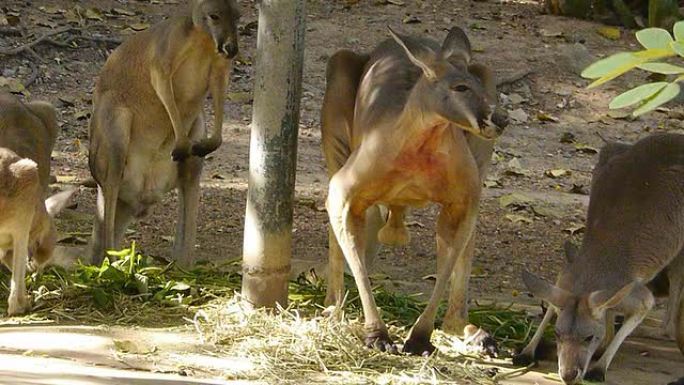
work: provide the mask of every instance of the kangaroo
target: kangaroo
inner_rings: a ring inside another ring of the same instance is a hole
[[[367,267],[377,251],[379,243],[402,244],[409,240],[403,219],[408,206],[421,206],[434,201],[442,206],[437,225],[437,246],[438,274],[434,290],[427,306],[413,327],[402,350],[414,354],[427,354],[435,349],[430,340],[438,305],[453,270],[451,301],[461,325],[466,326],[465,298],[472,254],[468,250],[477,216],[481,189],[481,178],[490,159],[494,140],[504,129],[491,123],[496,100],[495,82],[491,73],[485,66],[471,63],[470,42],[462,29],[454,27],[441,44],[431,39],[398,35],[389,28],[390,37],[368,55],[342,50],[335,53],[328,62],[326,90],[321,114],[323,150],[330,179],[326,204],[329,217],[329,266],[326,304],[340,306],[344,295],[343,271],[345,258],[358,286],[364,314],[366,331],[365,344],[380,350],[398,352],[377,309],[371,290]],[[383,215],[383,206],[389,210],[388,216]]]
[[[199,199],[199,182],[204,156],[218,148],[221,144],[227,74],[232,60],[238,53],[237,26],[240,15],[235,0],[191,0],[190,14],[170,18],[128,39],[111,54],[103,68],[95,89],[93,113],[90,123],[89,167],[98,187],[98,203],[91,244],[92,261],[99,264],[105,251],[120,244],[126,228],[133,218],[140,218],[171,189],[177,188],[179,193],[179,213],[173,255],[179,263],[187,265],[191,262],[196,235],[196,227]],[[208,92],[212,97],[215,116],[212,129],[207,136],[202,108]]]
[[[11,286],[8,304],[8,315],[12,316],[30,311],[30,301],[25,284],[25,276],[30,255],[32,267],[40,268],[50,260],[57,240],[57,232],[51,218],[64,208],[75,189],[65,191],[52,196],[45,200],[48,188],[50,169],[50,158],[57,136],[56,111],[50,103],[37,101],[25,104],[11,94],[0,92],[0,259],[12,271]]]
[[[555,326],[558,355],[559,374],[565,384],[574,384],[584,379],[603,381],[609,365],[622,342],[642,321],[654,304],[654,295],[666,287],[669,292],[667,327],[674,329],[679,348],[684,354],[684,302],[682,294],[684,287],[684,135],[670,134],[658,134],[642,139],[633,145],[610,143],[602,148],[599,161],[593,172],[592,185],[585,237],[579,250],[569,253],[568,263],[561,272],[555,286],[527,272],[523,272],[523,280],[530,292],[552,305],[545,315],[537,332],[528,345],[515,360],[519,363],[531,362],[545,327],[556,312],[558,316]],[[621,328],[614,333],[614,312],[624,313],[626,318]],[[590,366],[590,360],[602,344],[605,350],[598,360]],[[668,281],[666,285],[661,284],[665,276]]]

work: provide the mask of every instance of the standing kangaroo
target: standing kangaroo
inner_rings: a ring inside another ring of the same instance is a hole
[[[150,206],[159,201],[165,193],[174,188],[179,190],[179,215],[173,255],[182,265],[191,263],[195,243],[199,196],[199,182],[204,156],[218,148],[222,141],[222,129],[227,72],[238,51],[237,38],[237,24],[240,16],[235,0],[192,0],[190,4],[191,14],[171,18],[128,39],[111,54],[103,68],[94,95],[94,110],[90,125],[90,144],[89,163],[91,172],[98,185],[98,204],[91,245],[92,261],[97,263],[102,260],[105,250],[118,246],[130,221],[145,214]],[[207,93],[212,95],[215,118],[211,132],[207,136],[202,109]]]
[[[622,342],[642,321],[654,304],[654,294],[649,286],[666,276],[669,281],[668,327],[674,328],[679,349],[684,353],[684,211],[684,135],[661,134],[648,137],[632,145],[610,143],[601,150],[599,162],[593,173],[591,193],[586,232],[582,246],[576,253],[570,253],[568,263],[561,272],[555,286],[526,272],[522,275],[524,283],[533,294],[551,304],[537,332],[528,345],[516,359],[519,364],[531,362],[544,330],[554,313],[558,313],[555,329],[558,348],[559,375],[566,384],[575,384],[584,378],[603,381],[608,367]],[[625,313],[626,318],[621,328],[613,335],[613,312]],[[605,350],[598,360],[590,366],[590,359],[603,343]]]
[[[11,286],[8,304],[8,316],[17,315],[30,310],[30,301],[25,284],[26,269],[31,255],[31,265],[36,268],[40,268],[50,260],[57,240],[57,233],[51,218],[65,206],[69,198],[76,190],[68,190],[57,194],[45,200],[48,189],[51,153],[57,137],[56,111],[52,105],[46,102],[34,102],[25,104],[11,94],[0,92],[0,259],[12,271]]]
[[[403,244],[409,240],[403,219],[407,206],[422,206],[432,201],[442,205],[437,226],[437,280],[428,304],[412,329],[404,347],[405,352],[416,354],[431,353],[435,348],[430,342],[438,305],[453,270],[451,303],[452,313],[465,326],[465,301],[472,254],[468,250],[477,216],[481,190],[481,178],[490,159],[494,140],[503,130],[490,123],[496,99],[496,92],[492,74],[486,67],[470,63],[471,52],[469,40],[461,28],[453,28],[441,45],[432,39],[401,36],[390,30],[391,38],[383,42],[368,56],[345,50],[338,51],[328,60],[327,83],[322,110],[322,140],[330,181],[327,205],[330,221],[329,243],[330,255],[326,304],[341,305],[344,292],[343,274],[345,258],[353,274],[360,293],[365,319],[366,345],[382,350],[396,351],[373,298],[366,265],[378,250],[378,241],[387,244]],[[387,220],[380,213],[379,204],[390,208]]]

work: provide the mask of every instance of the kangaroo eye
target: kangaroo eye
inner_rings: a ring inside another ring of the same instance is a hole
[[[594,336],[592,335],[589,336],[584,339],[584,342],[589,343],[593,340]]]
[[[452,90],[454,90],[458,92],[464,92],[468,90],[469,89],[466,85],[460,84],[458,85],[452,86]]]
[[[215,14],[210,14],[209,17],[210,19],[215,21],[219,19],[219,16]]]

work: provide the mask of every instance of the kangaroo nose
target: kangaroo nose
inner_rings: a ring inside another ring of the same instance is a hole
[[[222,45],[222,51],[228,58],[233,59],[236,55],[237,57],[238,49],[237,45],[229,42]]]
[[[564,383],[568,385],[572,385],[579,381],[580,380],[581,370],[578,368],[573,368],[571,369],[563,370],[561,374],[561,377]]]

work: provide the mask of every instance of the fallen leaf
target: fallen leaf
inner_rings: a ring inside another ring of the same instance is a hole
[[[221,180],[225,180],[227,178],[224,175],[216,173],[217,174],[214,174],[210,177],[213,179]]]
[[[565,169],[552,169],[545,171],[545,175],[552,178],[559,178],[563,176],[569,175],[571,173],[567,170]]]
[[[405,2],[400,0],[386,0],[386,3],[389,4],[400,6],[404,6],[405,4]]]
[[[533,222],[533,220],[527,217],[521,215],[511,214],[506,214],[505,217],[507,219],[514,223],[526,223],[528,224]]]
[[[103,16],[102,11],[96,8],[87,8],[84,13],[84,17],[87,19],[91,20],[102,21],[104,20]]]
[[[145,344],[141,341],[125,340],[114,339],[113,341],[115,349],[121,353],[138,354],[147,354],[154,353],[157,349],[157,347],[153,345],[149,345]]]
[[[53,15],[65,13],[66,12],[65,10],[58,7],[58,6],[49,5],[47,6],[42,6],[38,7],[38,9],[47,14]]]
[[[521,164],[518,158],[512,158],[507,165],[507,169],[503,172],[507,175],[514,176],[527,176],[528,174],[527,170],[524,169]]]
[[[570,224],[572,225],[562,231],[569,233],[571,235],[578,234],[585,231],[585,226],[582,224]]]
[[[566,144],[574,143],[576,139],[575,135],[572,133],[568,132],[564,132],[561,136],[560,141],[560,143],[568,143]]]
[[[58,243],[65,244],[79,245],[83,245],[88,244],[88,240],[85,238],[77,236],[70,234],[64,234],[58,239]]]
[[[227,97],[230,101],[238,103],[249,103],[253,100],[251,92],[244,91],[242,92],[231,92],[227,93]]]
[[[542,217],[553,218],[558,219],[563,217],[563,213],[562,210],[548,204],[539,203],[541,204],[531,204],[531,208],[535,215]]]
[[[429,274],[431,275],[426,275],[422,277],[423,280],[427,280],[436,281],[436,275],[434,274]]]
[[[425,225],[417,221],[409,221],[411,222],[407,222],[406,225],[408,227],[416,227],[425,228]]]
[[[161,239],[168,242],[172,243],[174,242],[174,238],[173,236],[165,235],[160,237],[162,238]]]
[[[421,20],[416,16],[410,15],[408,15],[402,19],[402,22],[405,24],[410,24],[421,23]]]
[[[510,194],[502,195],[499,199],[499,204],[501,208],[506,208],[510,206],[517,208],[523,208],[528,207],[533,200],[532,198],[522,193],[515,192]]]
[[[616,27],[605,26],[597,29],[597,33],[602,36],[610,40],[619,40],[621,35],[620,29]]]
[[[519,104],[525,101],[526,100],[524,97],[517,93],[512,93],[508,95],[508,98],[511,104]]]
[[[575,145],[575,149],[579,152],[590,154],[594,154],[598,153],[598,149],[595,148],[591,146],[584,144],[579,143]]]
[[[127,16],[134,16],[137,14],[133,11],[121,8],[113,8],[111,11],[113,14]]]
[[[486,188],[501,188],[502,186],[502,184],[500,180],[496,179],[488,179],[483,182],[483,183]]]
[[[559,120],[558,118],[543,112],[539,112],[536,117],[537,119],[538,120],[542,122],[552,122],[556,123],[560,121]]]
[[[142,23],[137,23],[129,24],[128,27],[134,31],[142,31],[147,29],[151,26],[150,25],[149,23],[140,22]]]
[[[83,109],[76,111],[74,114],[74,118],[77,120],[85,120],[90,118],[91,112],[90,110]]]
[[[560,37],[564,36],[562,31],[545,29],[540,29],[539,33],[540,31],[541,36],[546,37]]]

